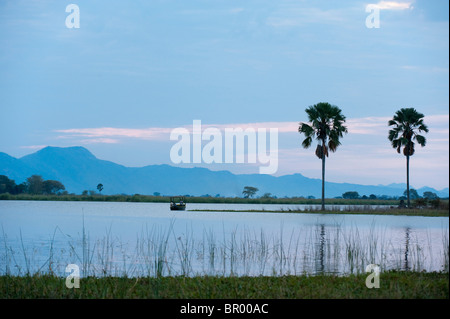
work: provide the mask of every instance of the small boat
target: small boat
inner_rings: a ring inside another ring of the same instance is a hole
[[[184,196],[181,196],[177,197],[170,197],[170,210],[182,210],[184,211],[186,207],[185,198]]]

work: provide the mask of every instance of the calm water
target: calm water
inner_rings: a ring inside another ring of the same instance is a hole
[[[151,276],[162,275],[269,275],[333,273],[342,274],[364,272],[367,265],[376,263],[383,269],[392,269],[438,271],[448,267],[448,218],[403,216],[294,214],[281,213],[171,212],[167,203],[52,202],[34,201],[0,201],[0,274],[10,273],[22,275],[28,272],[51,272],[64,277],[67,264],[77,264],[84,275],[100,276],[105,275]],[[273,210],[295,208],[300,205],[208,204],[188,204],[188,209],[227,209],[236,210],[259,209]]]

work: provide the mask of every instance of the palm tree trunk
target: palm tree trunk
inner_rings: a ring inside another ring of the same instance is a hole
[[[325,208],[325,201],[324,203],[325,195],[325,156],[326,158],[325,151],[325,147],[323,147],[322,164],[322,195],[321,208],[324,212]],[[324,143],[323,145],[325,145]]]
[[[410,197],[409,180],[409,155],[405,156],[407,157],[407,173],[406,171],[407,175],[407,207],[410,208],[411,208],[410,205]]]

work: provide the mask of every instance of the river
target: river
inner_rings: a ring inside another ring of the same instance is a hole
[[[339,275],[362,272],[371,264],[379,265],[381,269],[440,271],[448,268],[448,217],[393,216],[364,214],[350,215],[346,214],[225,212],[189,211],[193,210],[285,210],[297,208],[301,205],[215,204],[189,204],[187,211],[170,211],[167,203],[150,203],[35,201],[0,201],[0,274],[24,275],[28,273],[51,273],[65,277],[67,265],[72,264],[79,266],[82,276],[171,276],[175,275],[270,276],[331,273]]]

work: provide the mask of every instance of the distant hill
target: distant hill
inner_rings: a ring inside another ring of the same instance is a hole
[[[314,196],[318,198],[321,196],[321,180],[308,178],[300,174],[285,175],[279,177],[257,174],[233,174],[228,171],[214,171],[204,168],[181,168],[168,165],[151,165],[139,168],[127,167],[108,161],[98,159],[93,154],[83,147],[47,147],[34,153],[18,159],[10,156],[5,153],[0,153],[0,175],[5,175],[19,183],[23,182],[28,177],[34,174],[40,175],[45,179],[57,180],[63,183],[69,192],[79,194],[84,190],[96,190],[97,184],[102,183],[104,187],[103,194],[151,194],[158,192],[164,195],[179,194],[186,194],[200,196],[205,194],[227,196],[242,196],[243,186],[253,186],[259,189],[258,195],[270,193],[279,197],[290,196]],[[348,191],[357,191],[361,196],[373,194],[377,195],[401,196],[406,187],[402,184],[380,185],[372,186],[344,183],[326,182],[326,197],[333,197],[339,196]],[[425,191],[431,191],[442,197],[449,197],[449,188],[438,191],[432,188],[425,187],[416,190],[421,194]]]

